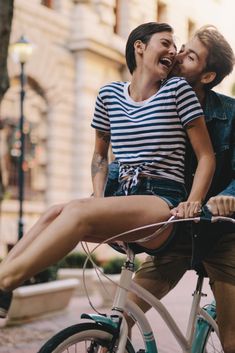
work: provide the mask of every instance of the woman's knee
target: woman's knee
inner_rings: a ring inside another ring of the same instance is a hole
[[[63,212],[67,214],[70,219],[74,221],[77,225],[82,226],[91,227],[94,219],[95,219],[95,215],[94,208],[92,204],[92,199],[90,198],[86,198],[88,199],[79,199],[70,201],[70,202],[64,207]]]
[[[92,198],[85,198],[81,199],[77,199],[70,201],[65,205],[64,209],[67,211],[68,211],[80,214],[82,213],[86,213],[86,210],[91,207],[90,206]]]
[[[66,204],[60,204],[52,206],[42,215],[42,221],[46,223],[49,223],[55,219],[62,211],[65,205]]]

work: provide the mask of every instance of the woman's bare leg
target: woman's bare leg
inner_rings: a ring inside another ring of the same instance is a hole
[[[133,228],[168,219],[170,212],[168,205],[162,200],[155,196],[132,196],[128,197],[92,198],[73,201],[66,205],[58,217],[46,227],[26,249],[14,259],[5,266],[4,264],[0,266],[0,288],[4,290],[14,289],[25,280],[61,259],[75,247],[79,241],[84,240],[94,242],[100,242],[120,233]],[[145,231],[136,232],[132,237],[128,236],[121,238],[121,240],[128,241],[141,238],[153,232]],[[163,235],[169,234],[171,230],[166,230]],[[153,249],[155,244],[152,241]]]
[[[25,250],[48,225],[61,213],[65,204],[58,204],[58,205],[50,207],[46,212],[44,212],[38,220],[31,228],[15,245],[9,253],[4,259],[1,264],[6,264],[10,261],[15,258],[19,255]]]

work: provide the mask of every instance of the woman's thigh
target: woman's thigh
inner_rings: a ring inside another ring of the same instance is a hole
[[[129,230],[132,229],[159,222],[168,219],[170,215],[170,209],[166,202],[157,196],[147,195],[135,195],[131,196],[102,198],[87,200],[88,204],[87,211],[87,220],[90,225],[92,230],[92,234],[86,236],[84,240],[98,242]],[[122,235],[117,239],[127,241],[133,241],[151,234],[158,228],[156,226],[149,229],[139,230],[127,235]],[[170,229],[161,234],[166,234],[170,233]],[[150,245],[152,249],[152,241]],[[83,207],[86,207],[85,202]]]

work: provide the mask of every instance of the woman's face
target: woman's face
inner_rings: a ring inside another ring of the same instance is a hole
[[[140,50],[139,52],[142,56],[142,60],[139,61],[139,65],[141,65],[143,70],[149,73],[152,77],[154,76],[157,80],[161,80],[166,78],[170,71],[173,65],[176,54],[176,46],[174,42],[172,33],[168,32],[160,32],[154,34],[146,45],[140,41],[142,49],[142,53]],[[138,47],[137,52],[138,54]]]

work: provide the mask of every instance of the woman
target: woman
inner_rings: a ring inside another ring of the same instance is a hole
[[[198,212],[209,187],[214,171],[214,155],[205,125],[200,106],[192,89],[183,79],[173,78],[163,83],[171,68],[176,54],[172,28],[165,24],[158,24],[153,22],[139,26],[130,34],[127,44],[127,63],[132,75],[131,85],[115,83],[101,89],[97,101],[95,117],[92,124],[97,130],[95,153],[102,157],[98,164],[93,160],[93,176],[95,188],[95,196],[102,196],[105,183],[104,173],[99,173],[107,154],[109,143],[106,138],[111,134],[114,153],[120,162],[120,192],[127,196],[105,198],[97,197],[71,201],[67,204],[56,206],[45,213],[30,231],[20,241],[0,266],[0,287],[2,294],[15,288],[26,279],[62,258],[82,240],[99,243],[127,230],[167,219],[171,213],[183,217],[191,216]],[[185,138],[185,129],[199,161],[191,192],[186,202],[182,202],[185,197],[183,178],[183,165]],[[155,179],[154,191],[147,195],[133,195],[138,184],[143,178],[148,183]],[[136,119],[140,124],[135,129],[129,115],[124,116],[115,110],[119,96],[119,105],[126,112],[129,105],[131,111],[143,109]],[[163,244],[173,229],[169,227],[156,239],[141,244],[148,249],[153,249]],[[149,231],[136,231],[130,236],[121,236],[119,240],[132,241],[149,235]],[[151,131],[149,141],[145,142],[145,136]],[[142,135],[137,137],[139,129],[143,131]],[[124,105],[123,96],[122,91],[127,99]],[[155,190],[161,190],[160,198]],[[115,100],[111,99],[115,90]],[[154,140],[156,134],[159,140]],[[174,136],[169,141],[168,136]],[[131,140],[126,137],[130,134]]]

